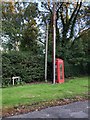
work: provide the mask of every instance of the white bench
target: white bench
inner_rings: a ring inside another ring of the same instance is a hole
[[[15,80],[18,80],[16,81],[20,82],[20,77],[18,76],[14,77],[12,77],[13,82],[13,86],[15,84]]]

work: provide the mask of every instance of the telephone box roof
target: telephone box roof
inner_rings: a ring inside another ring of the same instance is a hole
[[[62,63],[64,61],[62,59],[58,58],[56,58],[56,63],[57,61]]]

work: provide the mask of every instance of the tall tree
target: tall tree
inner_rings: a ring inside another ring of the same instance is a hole
[[[33,51],[35,54],[37,51],[37,42],[38,32],[38,28],[36,27],[36,23],[34,19],[30,21],[29,21],[25,27],[24,31],[23,32],[23,37],[22,35],[23,39],[21,41],[21,46],[22,50],[26,50]]]
[[[10,39],[8,41],[7,45],[10,51],[11,50],[17,50],[18,46],[22,46],[19,48],[23,47],[24,42],[26,45],[27,43],[26,47],[27,46],[28,46],[32,47],[34,43],[35,40],[36,41],[37,41],[37,37],[35,36],[38,36],[38,28],[36,23],[36,19],[35,19],[38,15],[38,7],[36,3],[31,3],[19,2],[15,2],[14,4],[11,2],[3,2],[2,7],[2,20],[3,36],[8,35]],[[34,40],[30,39],[30,35],[34,36],[33,37],[33,39]],[[30,42],[30,40],[33,41],[33,42],[30,43],[33,43],[28,45]],[[25,35],[27,29],[27,32],[28,30],[27,34]],[[31,29],[29,28],[30,26],[31,28]],[[28,33],[28,36],[25,36],[27,35]],[[26,42],[27,41],[29,42]]]
[[[56,42],[57,40],[56,47],[56,57],[57,57],[61,58],[65,60],[65,62],[69,62],[69,64],[71,64],[75,65],[75,64],[79,65],[85,62],[86,59],[87,62],[87,58],[85,58],[85,57],[87,53],[85,50],[85,48],[87,52],[86,45],[87,47],[87,42],[85,42],[82,41],[80,33],[86,28],[86,21],[88,21],[89,20],[84,17],[86,16],[83,16],[85,12],[85,4],[81,1],[79,2],[70,2],[72,3],[66,2],[59,2],[55,4],[57,5],[56,12]],[[49,41],[48,58],[48,71],[49,69],[51,74],[52,72],[51,73],[52,68],[52,63],[49,62],[52,62],[52,32],[53,29],[52,22],[53,24],[52,19],[53,16],[52,11],[52,2],[49,7],[48,4],[43,2],[42,5],[46,11],[46,13],[43,13],[43,22],[45,23],[47,19],[46,20],[46,15],[48,16],[49,28]],[[83,60],[83,55],[85,59]],[[84,44],[84,43],[85,43],[85,47]],[[88,39],[88,36],[87,37]]]
[[[70,39],[74,39],[76,34],[75,32],[76,28],[77,19],[80,14],[79,14],[81,6],[82,6],[82,2],[71,3],[67,2],[59,2],[55,4],[57,5],[56,12],[56,37],[57,45],[56,43],[57,48],[56,55],[57,53],[57,57],[61,57],[61,58],[65,59],[65,53],[67,49],[66,48],[67,44],[71,44],[69,42],[72,40]],[[45,10],[46,8],[47,16],[49,17],[48,21],[49,19],[49,50],[51,55],[52,51],[51,53],[52,49],[51,48],[52,44],[51,46],[52,42],[52,36],[53,24],[52,26],[53,21],[52,20],[53,16],[52,12],[53,14],[52,9],[52,3],[49,7],[47,3],[42,3],[42,5],[44,8]]]

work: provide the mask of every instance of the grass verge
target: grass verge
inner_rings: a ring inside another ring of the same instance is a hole
[[[50,84],[45,84],[47,83],[39,84],[33,84],[21,86],[16,86],[7,88],[3,88],[2,91],[2,99],[3,113],[9,113],[7,112],[13,111],[13,108],[16,109],[24,107],[23,108],[25,111],[25,106],[32,106],[32,110],[34,105],[35,106],[37,105],[38,107],[44,103],[49,103],[45,106],[50,106],[51,101],[68,100],[72,99],[77,97],[77,99],[84,98],[88,95],[88,77],[81,77],[83,78],[78,78],[72,79],[68,81],[63,84],[54,84],[56,85]],[[55,102],[51,102],[54,103],[55,106]],[[5,115],[7,114],[3,114]],[[27,110],[28,112],[28,109]]]

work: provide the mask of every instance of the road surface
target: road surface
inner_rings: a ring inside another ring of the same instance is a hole
[[[88,108],[89,110],[89,103],[90,102],[86,101],[81,102],[83,101],[79,102],[76,102],[69,104],[61,106],[49,107],[45,109],[43,109],[40,111],[36,111],[25,114],[14,116],[8,118],[89,118],[88,110],[89,112]]]

